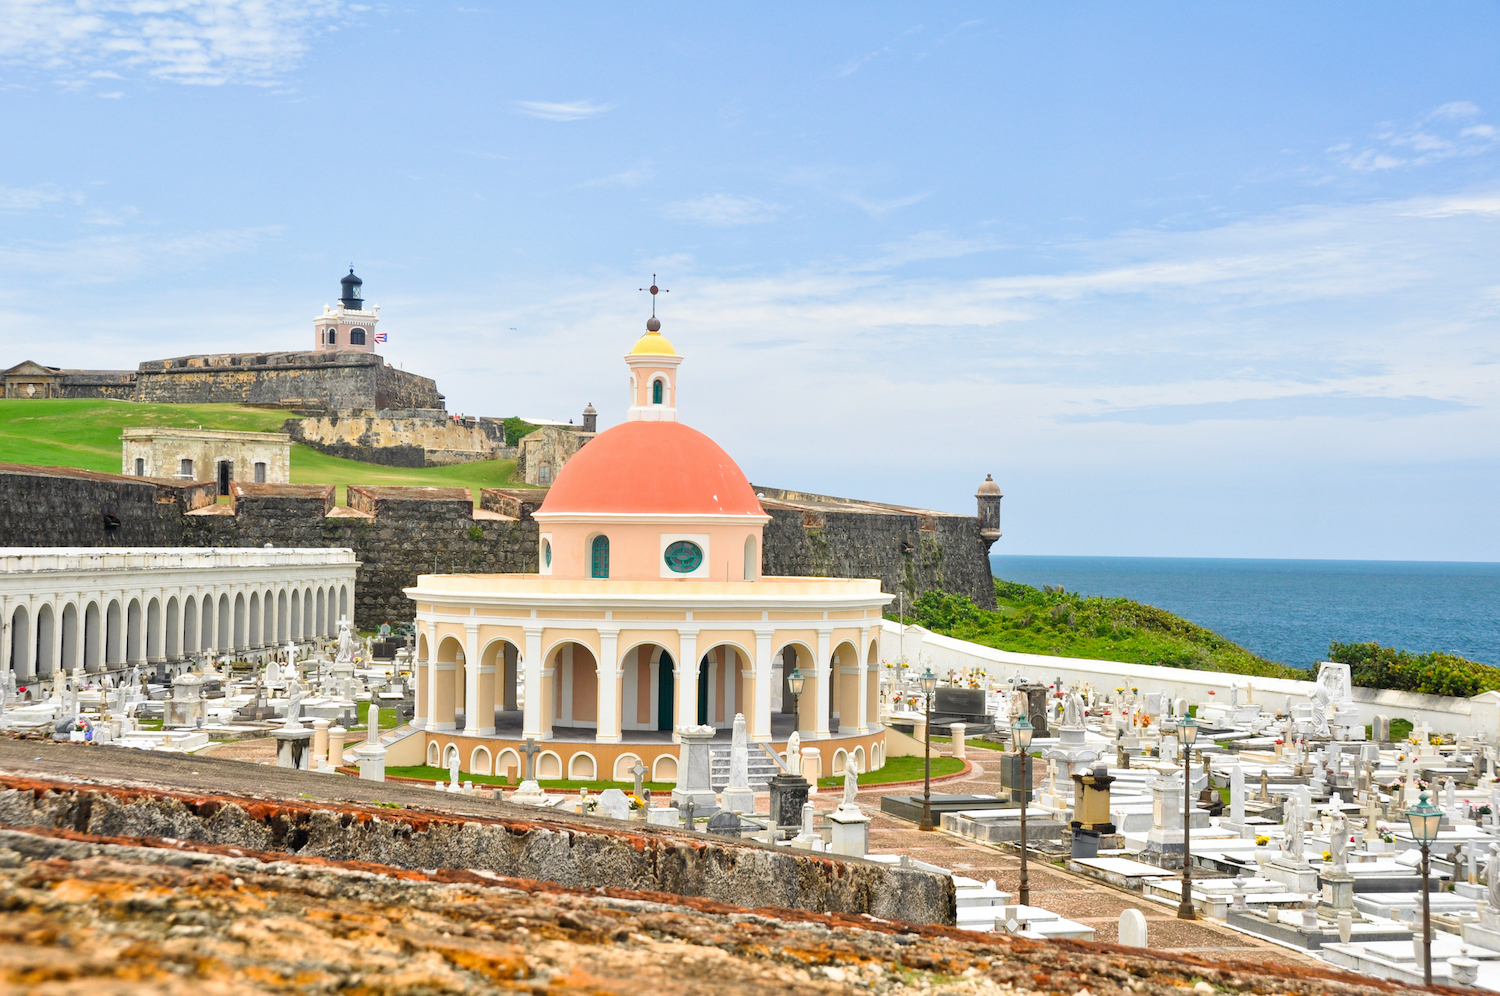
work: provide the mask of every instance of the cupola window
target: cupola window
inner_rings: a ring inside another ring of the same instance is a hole
[[[671,571],[680,574],[693,573],[703,562],[703,553],[701,547],[690,541],[683,540],[674,542],[667,547],[664,554],[666,564]]]
[[[658,405],[663,404],[663,382],[660,378],[653,382],[652,389],[652,403]]]
[[[359,328],[351,329],[349,341],[350,345],[356,345],[361,346],[366,345],[366,333],[364,329]]]
[[[607,579],[609,575],[609,541],[607,536],[600,535],[595,537],[592,542],[591,555],[591,577],[599,579]]]

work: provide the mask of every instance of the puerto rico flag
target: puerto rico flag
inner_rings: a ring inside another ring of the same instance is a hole
[[[388,342],[386,333],[376,333],[373,338],[374,343],[384,343]]]

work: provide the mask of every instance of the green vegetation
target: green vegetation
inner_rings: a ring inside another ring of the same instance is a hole
[[[543,788],[560,791],[586,789],[594,794],[613,787],[627,793],[633,792],[634,782],[557,780],[539,780],[538,784]],[[425,766],[388,767],[385,772],[390,776],[420,779],[433,782],[450,780],[449,770]],[[476,784],[509,786],[504,776],[487,776],[460,772],[460,783],[470,779]],[[654,793],[669,792],[675,788],[675,783],[665,782],[644,782],[643,787]]]
[[[977,737],[965,737],[966,747],[1000,751],[1007,751],[1008,749],[1005,745]],[[952,736],[934,736],[930,738],[932,743],[952,744]]]
[[[1349,664],[1353,683],[1361,686],[1395,689],[1430,694],[1469,697],[1490,690],[1500,689],[1500,669],[1439,651],[1423,654],[1383,647],[1376,643],[1335,643],[1330,643],[1329,660]]]
[[[923,779],[924,759],[920,756],[888,757],[883,768],[859,775],[859,784],[863,787],[901,782],[919,781]],[[933,756],[931,760],[931,774],[933,778],[955,774],[963,770],[964,762],[958,758]],[[817,782],[820,788],[842,787],[844,775],[840,774],[821,778]]]
[[[0,461],[24,464],[69,467],[112,473],[121,472],[120,430],[129,426],[151,426],[246,431],[279,431],[291,413],[282,410],[223,405],[144,404],[104,399],[20,400],[0,400]],[[293,444],[291,458],[292,483],[338,485],[337,503],[347,504],[346,485],[470,487],[477,505],[479,487],[526,487],[514,478],[515,460],[488,460],[442,467],[394,468],[335,457],[301,444]],[[508,441],[513,421],[521,428],[527,425],[519,420],[506,420]]]
[[[979,609],[969,597],[930,592],[915,601],[908,619],[941,634],[1008,651],[1116,661],[1283,678],[1306,679],[1309,672],[1263,659],[1231,641],[1164,610],[1122,598],[1086,597],[1051,585],[1043,589],[996,579],[997,611]]]
[[[379,729],[392,729],[399,725],[397,710],[393,708],[382,708],[378,710],[379,716]],[[370,702],[361,702],[357,704],[358,726],[368,729],[367,715],[370,707]]]
[[[507,446],[516,446],[522,437],[536,430],[539,426],[527,422],[518,417],[511,417],[503,420],[503,425],[505,430]]]

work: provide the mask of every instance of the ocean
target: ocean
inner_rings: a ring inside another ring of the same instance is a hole
[[[994,555],[990,559],[996,577],[1036,586],[1051,584],[1088,595],[1124,597],[1163,608],[1220,634],[1269,659],[1302,668],[1326,658],[1329,642],[1374,642],[1418,652],[1445,651],[1487,664],[1500,665],[1500,563],[1008,556]]]

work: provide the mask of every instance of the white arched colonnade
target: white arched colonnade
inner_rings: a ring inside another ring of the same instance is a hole
[[[350,549],[229,548],[0,548],[0,661],[22,681],[51,675],[60,669],[82,668],[91,673],[139,665],[167,663],[210,652],[221,656],[336,635],[338,618],[352,615],[357,563]]]

